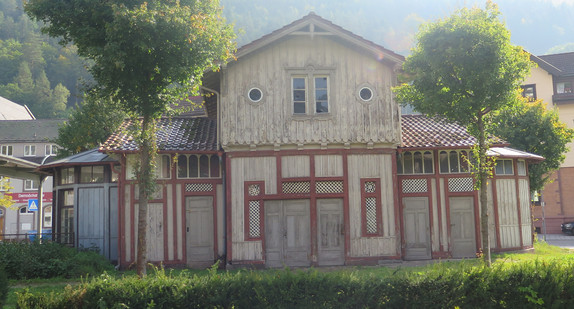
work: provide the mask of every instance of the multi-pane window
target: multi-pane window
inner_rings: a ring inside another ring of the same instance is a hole
[[[530,84],[532,85],[525,85],[521,87],[522,89],[522,96],[526,98],[530,101],[534,101],[537,99],[536,90],[536,85],[534,84]]]
[[[414,174],[433,174],[434,172],[433,155],[431,151],[417,151],[413,152],[405,152],[397,155],[397,173],[405,175]]]
[[[48,206],[44,208],[44,213],[43,211],[44,218],[43,227],[46,228],[51,228],[52,226],[52,206]]]
[[[55,145],[45,145],[45,155],[48,156],[56,156],[57,154],[58,147]]]
[[[167,179],[171,178],[171,160],[170,155],[160,155],[156,167],[156,175],[161,179]]]
[[[177,160],[178,174],[178,178],[220,178],[220,158],[216,155],[179,155]]]
[[[450,151],[440,151],[439,156],[440,173],[469,173],[469,167],[468,163],[469,157],[468,152],[464,150],[452,150]]]
[[[496,164],[495,171],[496,175],[514,175],[513,163],[513,159],[498,159],[500,160],[496,160]]]
[[[60,184],[73,184],[74,182],[74,168],[64,168],[60,170]]]
[[[560,82],[556,84],[556,93],[561,94],[573,93],[572,82]]]
[[[0,148],[0,154],[8,156],[12,156],[13,154],[13,146],[11,145],[2,145]]]
[[[380,183],[379,179],[361,179],[362,217],[362,230],[364,236],[376,236],[381,234],[381,218],[382,217],[380,204],[381,199],[380,190]]]
[[[330,112],[329,99],[329,78],[325,75],[309,75],[305,76],[292,76],[292,92],[293,114],[298,115],[304,115],[313,113],[316,114],[326,114]],[[310,111],[314,109],[314,113]]]
[[[61,242],[64,244],[73,244],[74,242],[74,190],[67,190],[65,191],[61,191],[62,197],[61,201],[60,218],[60,232]]]
[[[104,182],[104,166],[82,166],[80,172],[80,182],[83,183],[100,183]]]
[[[36,154],[36,146],[34,145],[25,145],[24,150],[24,156],[35,156]]]
[[[256,239],[260,239],[261,237],[262,218],[263,202],[262,198],[264,190],[264,182],[246,182],[245,185],[245,213],[246,219],[245,230],[246,238],[251,240]]]
[[[26,179],[24,182],[24,190],[37,190],[38,188],[38,184],[37,182],[32,180]]]

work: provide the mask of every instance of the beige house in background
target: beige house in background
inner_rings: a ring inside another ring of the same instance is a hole
[[[525,80],[523,87],[525,96],[543,100],[547,105],[547,109],[556,109],[559,115],[559,119],[570,128],[574,128],[574,52],[537,56],[532,55],[531,60],[537,63],[538,67],[532,69],[530,77]],[[542,192],[542,197],[545,204],[546,233],[560,233],[560,223],[574,220],[574,194],[572,187],[574,183],[574,159],[573,144],[569,143],[570,150],[567,154],[565,161],[560,168],[553,176],[554,181],[546,186]],[[533,207],[534,225],[537,231],[542,232],[542,222],[543,212],[541,207]]]

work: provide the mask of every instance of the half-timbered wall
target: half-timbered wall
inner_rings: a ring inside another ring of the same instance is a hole
[[[317,35],[312,38],[308,36],[293,36],[231,63],[224,69],[222,81],[221,120],[221,140],[224,147],[242,146],[321,144],[325,145],[351,143],[376,143],[396,144],[400,141],[399,114],[398,105],[392,99],[391,91],[394,81],[394,74],[391,67],[383,62],[341,44],[331,38]],[[293,115],[291,77],[295,74],[307,74],[311,76],[315,73],[328,76],[329,114],[314,115],[314,102],[308,102],[308,115]],[[373,99],[365,103],[359,96],[360,89],[366,85],[373,90]],[[252,102],[248,97],[249,89],[260,88],[263,97],[257,102]]]

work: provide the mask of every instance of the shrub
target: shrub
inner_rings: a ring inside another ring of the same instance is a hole
[[[0,265],[3,265],[9,279],[14,279],[18,280],[36,278],[71,277],[75,277],[88,274],[99,274],[103,271],[113,269],[113,266],[100,255],[93,252],[79,252],[75,249],[57,243],[49,242],[44,243],[34,242],[30,243],[26,242],[0,242]]]
[[[8,292],[9,287],[8,284],[8,278],[6,274],[6,273],[2,267],[0,267],[0,308],[2,308],[6,299]]]

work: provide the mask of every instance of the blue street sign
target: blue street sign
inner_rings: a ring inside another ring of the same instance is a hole
[[[29,199],[28,202],[28,211],[38,211],[38,199]]]

